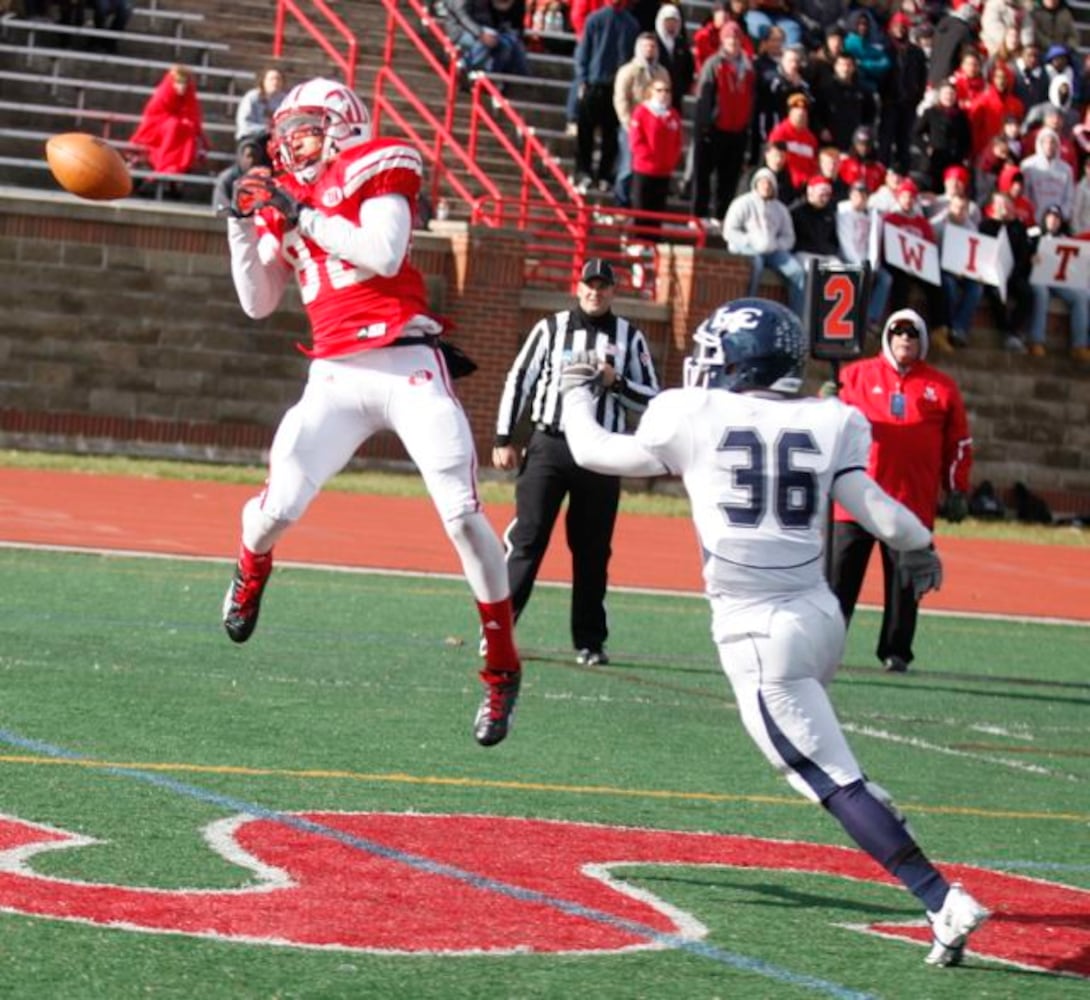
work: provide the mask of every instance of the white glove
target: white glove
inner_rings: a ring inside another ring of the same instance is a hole
[[[575,389],[587,386],[596,397],[602,390],[602,373],[595,356],[588,353],[574,353],[562,369],[560,376],[560,391],[563,396]]]
[[[924,548],[899,552],[896,559],[898,576],[902,587],[911,587],[917,601],[927,593],[941,588],[943,574],[941,561],[932,544]]]

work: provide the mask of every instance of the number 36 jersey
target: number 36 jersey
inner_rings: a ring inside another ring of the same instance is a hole
[[[652,400],[639,425],[635,438],[670,470],[684,479],[702,551],[704,578],[708,595],[749,599],[810,590],[824,584],[822,553],[830,491],[837,476],[852,470],[865,471],[870,443],[870,427],[860,412],[834,398],[787,399],[700,388],[667,390]]]

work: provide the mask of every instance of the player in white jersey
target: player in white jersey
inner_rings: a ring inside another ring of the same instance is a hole
[[[225,599],[223,621],[230,639],[244,643],[256,628],[262,594],[272,569],[272,546],[302,514],[325,482],[342,469],[365,441],[382,429],[395,432],[420,470],[475,597],[485,640],[484,697],[474,721],[474,735],[481,745],[495,745],[507,735],[519,688],[520,660],[514,644],[512,607],[502,545],[481,509],[476,480],[477,459],[468,420],[455,395],[439,338],[441,324],[428,313],[423,278],[408,260],[413,206],[420,187],[423,164],[416,149],[401,140],[372,138],[368,112],[356,95],[339,82],[318,78],[299,85],[287,95],[274,118],[270,145],[278,175],[252,170],[237,183],[228,231],[234,282],[245,313],[257,319],[273,313],[290,281],[296,280],[311,326],[312,347],[302,349],[313,359],[304,396],[284,416],[271,447],[267,488],[244,507],[239,562]]]
[[[859,412],[836,399],[798,398],[806,360],[806,338],[797,317],[781,304],[759,299],[742,299],[723,305],[696,330],[694,355],[686,363],[685,388],[667,390],[651,401],[634,436],[610,434],[594,418],[596,368],[592,361],[575,361],[563,373],[567,439],[576,462],[599,473],[637,477],[673,474],[682,476],[703,551],[705,583],[713,614],[712,634],[746,729],[766,757],[801,794],[827,808],[859,846],[914,893],[924,906],[935,932],[928,963],[951,966],[960,962],[967,936],[988,914],[958,883],[949,884],[921,851],[886,791],[867,779],[848,745],[826,691],[844,650],[845,622],[823,574],[823,537],[830,495],[850,510],[867,529],[900,552],[900,571],[921,595],[941,584],[941,567],[928,530],[909,510],[885,494],[866,473],[870,427]]]

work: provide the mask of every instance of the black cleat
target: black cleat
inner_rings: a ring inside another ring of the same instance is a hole
[[[896,673],[903,673],[908,671],[908,664],[902,657],[896,656],[889,656],[883,662],[883,666],[887,672]]]
[[[258,619],[262,594],[272,570],[272,562],[270,557],[267,561],[267,567],[263,573],[245,574],[240,565],[236,566],[235,573],[225,596],[223,611],[223,623],[230,639],[236,643],[242,643],[248,640],[256,627]]]
[[[515,709],[521,682],[521,672],[504,673],[494,672],[489,675],[499,680],[485,680],[487,689],[475,717],[473,730],[476,741],[483,746],[493,746],[503,741],[512,727]]]

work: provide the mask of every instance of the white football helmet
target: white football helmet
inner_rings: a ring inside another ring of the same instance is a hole
[[[273,117],[270,146],[276,167],[291,172],[300,183],[313,184],[320,174],[323,166],[339,152],[372,138],[370,116],[363,102],[345,85],[335,80],[316,78],[296,86],[288,93]],[[310,137],[322,137],[321,148],[312,152],[298,149],[299,140]]]

